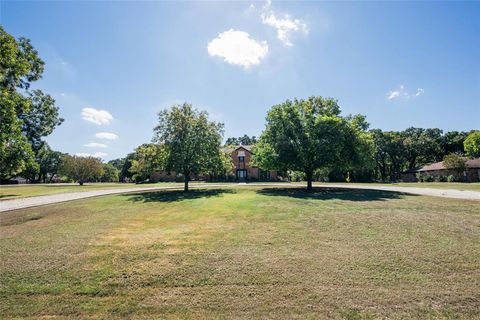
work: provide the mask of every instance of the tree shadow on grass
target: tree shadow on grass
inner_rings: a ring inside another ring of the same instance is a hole
[[[300,199],[319,200],[329,200],[362,201],[383,201],[391,199],[398,199],[407,194],[405,193],[390,191],[373,190],[363,189],[337,188],[321,187],[315,187],[312,191],[308,191],[304,188],[266,188],[258,190],[257,193],[268,196],[276,196],[291,197]]]
[[[4,195],[0,195],[0,200],[1,198],[14,197],[19,195],[17,194],[2,194]]]
[[[139,202],[174,202],[202,198],[206,198],[217,197],[227,193],[230,194],[235,193],[235,191],[231,189],[194,189],[187,192],[182,191],[178,190],[164,190],[152,192],[133,193],[125,194],[123,195],[130,197],[128,201]]]

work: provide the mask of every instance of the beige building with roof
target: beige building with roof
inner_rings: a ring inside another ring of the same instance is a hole
[[[443,162],[436,162],[438,163],[433,163],[420,168],[417,172],[422,175],[429,175],[435,177],[447,176],[452,175],[457,175],[454,171],[448,169],[444,166]],[[463,176],[465,182],[480,182],[480,158],[473,159],[467,159],[466,164],[467,169],[464,173],[464,178]]]

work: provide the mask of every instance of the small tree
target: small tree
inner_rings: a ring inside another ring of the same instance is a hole
[[[461,177],[464,172],[466,169],[466,159],[461,156],[457,154],[450,154],[445,156],[443,160],[443,164],[445,168],[454,172],[456,176],[457,177]]]
[[[473,158],[477,157],[480,157],[480,131],[472,131],[467,137],[464,142],[464,148],[466,155]]]
[[[150,178],[152,174],[156,171],[160,171],[164,169],[165,159],[166,155],[164,146],[155,144],[143,144],[137,148],[136,147],[134,158],[131,162],[131,166],[128,170],[133,173],[136,180],[144,181]]]
[[[74,181],[78,182],[82,186],[85,182],[100,179],[104,173],[103,165],[100,159],[92,157],[83,157],[67,155],[63,157],[60,170],[61,173]]]
[[[167,172],[181,173],[184,177],[184,191],[188,191],[188,184],[191,174],[208,174],[214,172],[216,167],[216,163],[221,160],[220,151],[223,132],[223,124],[209,121],[207,112],[194,109],[190,104],[186,103],[182,105],[175,105],[170,109],[159,112],[158,116],[159,122],[154,130],[155,134],[154,141],[165,147],[165,168]]]
[[[210,173],[211,177],[216,178],[226,179],[228,175],[233,174],[234,168],[232,158],[230,153],[224,151],[218,152],[218,156],[211,157],[211,161],[209,173]]]

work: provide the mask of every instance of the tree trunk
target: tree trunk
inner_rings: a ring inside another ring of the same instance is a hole
[[[307,191],[311,191],[313,190],[312,183],[313,173],[311,171],[307,171],[306,173],[307,183]]]
[[[83,186],[84,182],[81,180],[78,182],[80,186]]]
[[[189,190],[188,186],[189,178],[189,174],[184,174],[184,192],[188,192]]]

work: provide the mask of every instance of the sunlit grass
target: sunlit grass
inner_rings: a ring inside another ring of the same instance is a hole
[[[0,312],[5,318],[24,317],[118,318],[343,318],[350,319],[373,318],[480,318],[480,269],[480,202],[406,195],[388,192],[360,190],[319,190],[309,194],[302,189],[281,188],[243,187],[237,188],[198,190],[187,194],[175,191],[109,196],[5,213],[1,213],[0,242],[1,278]]]
[[[145,184],[123,183],[87,183],[82,186],[75,184],[43,184],[39,185],[31,184],[27,185],[5,186],[0,186],[0,200],[4,200],[18,198],[37,196],[71,192],[77,192],[109,189],[124,188],[147,187],[151,187],[165,185],[183,185],[180,183],[159,183]]]
[[[454,182],[450,183],[446,182],[414,182],[410,183],[402,182],[397,183],[347,183],[350,185],[378,186],[391,186],[406,187],[425,188],[444,189],[467,190],[476,191],[480,191],[480,183],[477,182],[473,183],[460,183]],[[346,181],[341,183],[324,183],[327,184],[346,184]],[[318,185],[319,183],[315,183]]]

